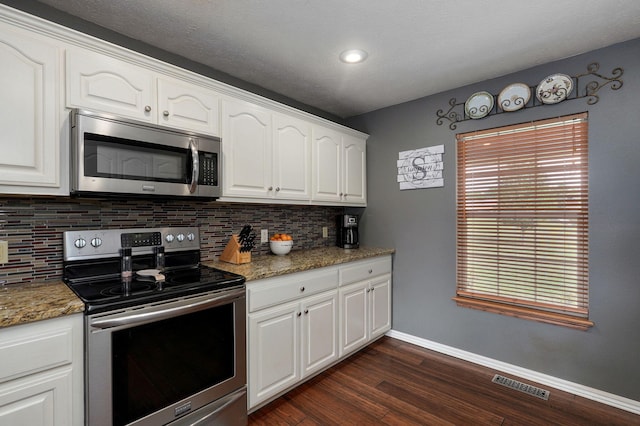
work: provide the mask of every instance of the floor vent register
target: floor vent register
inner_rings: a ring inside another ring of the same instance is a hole
[[[523,392],[544,400],[548,400],[550,393],[548,390],[543,389],[524,383],[497,374],[493,377],[492,382],[507,387]]]

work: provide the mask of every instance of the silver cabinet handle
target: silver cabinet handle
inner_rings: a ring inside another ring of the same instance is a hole
[[[276,187],[275,191],[276,189],[276,191],[280,191],[280,187]]]
[[[147,105],[146,105],[144,109],[146,112],[150,112],[151,110],[151,106]]]
[[[300,288],[300,292],[304,292],[305,291],[305,287],[303,286],[301,287]]]
[[[273,189],[273,188],[271,185],[269,188],[268,186],[268,191],[272,191]]]
[[[165,110],[164,112],[163,110],[163,115],[164,117],[168,117],[169,116],[169,112]]]

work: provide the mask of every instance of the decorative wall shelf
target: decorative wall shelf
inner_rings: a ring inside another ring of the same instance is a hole
[[[606,86],[610,86],[612,90],[618,90],[622,87],[623,83],[620,77],[623,75],[624,71],[620,66],[613,69],[610,76],[605,76],[599,73],[600,64],[595,62],[587,65],[587,72],[570,77],[573,82],[573,89],[565,101],[568,101],[576,99],[587,98],[587,104],[592,105],[596,104],[600,98],[598,93],[600,89]],[[436,124],[441,125],[445,124],[446,120],[449,122],[448,127],[452,130],[457,129],[457,123],[469,120],[476,120],[480,118],[472,118],[465,109],[465,102],[458,102],[455,98],[451,98],[449,102],[449,109],[446,111],[439,109],[436,113],[437,117]],[[540,101],[536,95],[537,86],[529,86],[531,93],[530,98],[526,101],[519,99],[524,105],[517,110],[526,109],[549,105]],[[493,101],[490,110],[483,118],[499,114],[510,113],[501,106],[498,100],[499,95],[491,94]],[[590,78],[594,78],[586,83],[583,82]]]

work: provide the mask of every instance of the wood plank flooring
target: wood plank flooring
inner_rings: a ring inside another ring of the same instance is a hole
[[[640,416],[577,396],[422,348],[393,338],[384,337],[376,342],[250,415],[249,425],[419,425],[640,425]],[[550,391],[550,397],[547,401],[491,382],[495,373],[501,374]]]

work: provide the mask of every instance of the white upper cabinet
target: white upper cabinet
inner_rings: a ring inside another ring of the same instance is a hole
[[[88,51],[69,50],[66,55],[67,77],[66,87],[67,97],[67,106],[74,108],[86,108],[94,111],[111,113],[121,116],[152,123],[156,121],[154,81],[153,73],[145,69],[109,56]]]
[[[366,204],[366,142],[362,140],[346,134],[343,138],[343,153],[344,157],[343,164],[343,195],[342,202],[349,204]]]
[[[338,204],[351,205],[366,205],[366,142],[362,139],[330,129],[314,125],[313,132],[313,141],[312,156],[313,160],[312,199],[316,201],[324,201]]]
[[[49,43],[44,38],[0,22],[0,90],[3,96],[0,105],[0,147],[2,154],[0,161],[0,193],[37,194],[55,194],[61,191],[61,157],[59,125],[59,103],[58,88],[60,83],[58,71],[60,50],[56,46]]]
[[[217,93],[202,87],[166,77],[157,79],[158,89],[158,123],[166,126],[215,135],[220,135],[219,122],[219,107],[220,99]]]
[[[255,198],[265,200],[310,200],[311,177],[310,170],[311,125],[307,122],[288,116],[270,111],[245,101],[226,99],[222,102],[223,165],[225,172],[223,197]]]
[[[313,186],[313,195],[313,200],[338,202],[342,201],[342,136],[339,132],[326,128],[314,126],[313,131],[313,178],[312,182]]]
[[[222,142],[224,178],[223,183],[223,197],[232,196],[254,198],[266,198],[270,197],[272,157],[272,144],[271,113],[265,109],[244,101],[228,99],[224,99],[222,103]]]
[[[0,5],[0,82],[3,101],[0,106],[0,144],[3,154],[0,164],[0,194],[37,194],[60,195],[69,193],[69,108],[78,108],[187,131],[222,137],[223,201],[356,206],[366,206],[366,135],[296,109],[146,56]]]
[[[274,136],[273,141],[273,176],[272,196],[279,199],[300,200],[309,200],[311,196],[311,126],[308,122],[280,114],[274,114],[273,119]]]
[[[142,121],[191,131],[219,135],[219,94],[206,88],[155,73],[147,69],[116,58],[90,51],[70,50],[67,53],[67,106],[71,108],[85,108],[96,111],[109,113]]]

